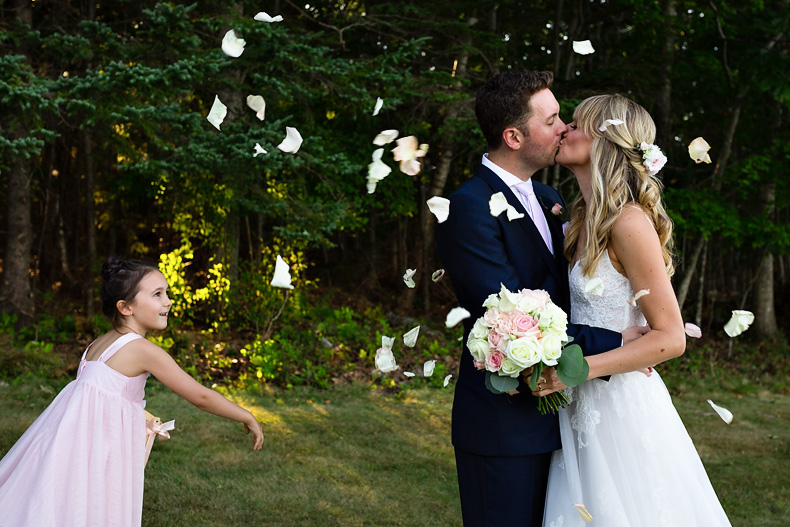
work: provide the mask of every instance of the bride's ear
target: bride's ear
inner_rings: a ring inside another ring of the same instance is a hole
[[[519,150],[523,146],[525,137],[519,129],[515,127],[507,127],[502,133],[502,137],[504,145],[511,150]]]

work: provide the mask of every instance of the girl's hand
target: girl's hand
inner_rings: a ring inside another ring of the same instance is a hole
[[[254,417],[249,421],[244,423],[245,433],[248,434],[251,432],[254,434],[254,441],[253,450],[261,450],[264,438],[263,434],[262,429],[258,421]]]

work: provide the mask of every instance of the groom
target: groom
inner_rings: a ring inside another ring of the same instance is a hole
[[[566,207],[557,190],[530,179],[533,174],[552,164],[567,127],[558,116],[560,107],[550,89],[553,78],[550,72],[504,72],[490,79],[477,93],[475,113],[489,148],[474,176],[450,196],[450,214],[446,221],[438,224],[438,253],[453,284],[458,302],[472,314],[464,322],[464,343],[475,320],[484,313],[483,302],[490,294],[499,292],[502,284],[513,292],[522,288],[546,290],[557,305],[570,314],[567,262],[563,255],[563,233],[560,219],[548,211],[556,204]],[[538,414],[537,401],[521,378],[518,395],[495,395],[485,388],[485,373],[474,368],[472,356],[464,346],[452,409],[452,440],[455,452],[464,527],[541,527],[551,454],[561,447],[557,416]],[[608,330],[568,324],[568,332],[589,356],[621,346],[622,335]],[[488,209],[491,196],[500,191],[524,218],[509,221],[505,212],[494,218]]]

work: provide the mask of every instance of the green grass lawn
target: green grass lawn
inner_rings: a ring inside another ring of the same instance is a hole
[[[461,526],[452,447],[449,441],[452,388],[410,390],[398,396],[379,394],[358,385],[325,391],[298,390],[270,392],[230,391],[231,398],[252,410],[263,424],[266,437],[263,452],[251,451],[251,439],[243,434],[241,425],[201,412],[152,381],[147,391],[148,409],[166,420],[177,419],[171,441],[157,442],[146,470],[144,526],[402,526]],[[671,380],[667,383],[678,392],[673,398],[725,507],[735,527],[784,527],[790,520],[790,396],[759,392],[740,394],[730,389],[714,389],[710,383],[692,388]],[[53,397],[53,388],[29,382],[15,386],[0,386],[0,454],[5,452]],[[728,427],[704,401],[709,398],[733,411],[736,420]]]

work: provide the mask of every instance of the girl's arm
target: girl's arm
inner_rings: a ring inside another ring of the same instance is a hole
[[[250,412],[227,399],[217,392],[202,385],[185,372],[179,366],[168,353],[149,341],[140,339],[134,343],[140,342],[135,358],[139,360],[142,368],[147,371],[176,393],[200,409],[218,416],[244,423],[246,433],[252,432],[254,436],[254,450],[260,450],[263,442],[263,434],[260,424]]]

